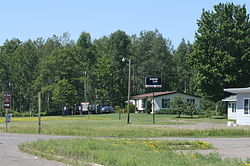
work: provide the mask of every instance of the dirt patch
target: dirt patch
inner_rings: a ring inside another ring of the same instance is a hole
[[[134,126],[149,127],[165,127],[170,128],[185,129],[212,129],[216,128],[217,129],[223,128],[227,128],[227,125],[222,124],[218,124],[204,123],[197,123],[195,124],[188,124],[182,125],[184,124],[174,125],[159,125],[155,124],[149,125],[136,125]]]

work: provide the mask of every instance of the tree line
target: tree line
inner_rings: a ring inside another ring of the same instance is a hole
[[[44,110],[53,113],[60,110],[64,104],[71,105],[76,104],[84,101],[93,103],[105,101],[113,105],[124,106],[127,94],[128,70],[128,62],[121,59],[131,59],[131,93],[134,95],[151,92],[151,89],[146,89],[144,83],[145,77],[150,76],[162,77],[163,87],[157,91],[179,90],[177,91],[200,95],[205,98],[215,102],[220,100],[227,95],[223,92],[223,88],[232,87],[239,87],[250,86],[250,39],[250,28],[249,15],[246,10],[245,6],[234,5],[233,3],[215,5],[212,11],[203,10],[201,17],[197,22],[198,26],[193,45],[183,39],[176,50],[169,39],[165,39],[158,30],[150,31],[141,31],[139,35],[129,35],[125,32],[120,30],[92,41],[90,33],[82,32],[76,41],[71,40],[69,34],[65,33],[60,36],[54,35],[47,39],[39,38],[35,40],[22,41],[16,38],[10,40],[6,40],[0,48],[0,91],[12,91],[12,108],[19,112],[23,112],[36,109],[37,105],[37,93],[42,92]]]

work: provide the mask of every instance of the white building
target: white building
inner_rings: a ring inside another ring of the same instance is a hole
[[[234,94],[234,96],[231,96],[222,100],[227,102],[227,105],[228,119],[232,119],[236,120],[236,124],[241,125],[250,125],[250,87],[246,88],[236,88],[224,89],[225,92],[229,92]]]
[[[169,108],[171,107],[170,103],[175,97],[180,96],[184,98],[187,102],[194,103],[197,109],[198,108],[200,107],[200,101],[201,97],[184,93],[182,93],[175,91],[168,91],[166,92],[155,92],[154,95],[154,110],[156,111],[162,109]],[[136,106],[137,110],[141,112],[145,112],[146,108],[146,103],[147,101],[151,102],[152,106],[153,107],[153,93],[149,93],[147,94],[143,94],[135,96],[132,96],[130,102],[131,102]],[[152,111],[153,109],[152,107]]]

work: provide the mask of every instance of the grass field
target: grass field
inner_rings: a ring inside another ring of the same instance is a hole
[[[193,124],[197,122],[201,122],[222,123],[226,123],[228,119],[223,119],[222,117],[204,118],[199,118],[194,116],[194,118],[191,118],[187,116],[186,117],[176,118],[176,115],[157,114],[155,115],[156,119],[156,123],[159,124],[165,125],[172,124]],[[43,120],[78,120],[76,119],[85,120],[112,120],[113,123],[117,123],[126,124],[127,120],[127,114],[121,114],[121,120],[119,120],[119,114],[94,114],[92,115],[86,115],[78,116],[80,115],[72,116],[68,116],[62,117],[60,116],[42,117]],[[130,114],[130,120],[131,124],[152,124],[152,115],[146,114]],[[16,122],[19,121],[36,121],[38,117],[14,117],[13,116],[12,121]],[[4,117],[0,117],[0,122],[4,121]]]
[[[159,127],[152,125],[152,115],[144,114],[131,114],[131,124],[127,125],[126,122],[127,115],[122,113],[122,118],[120,121],[118,118],[118,114],[103,114],[99,115],[89,115],[61,117],[42,117],[42,130],[41,134],[60,135],[90,136],[99,136],[122,137],[191,137],[250,137],[250,129],[231,128],[219,129],[212,129],[208,130],[204,129],[197,130],[191,129],[184,129],[168,128],[167,126]],[[156,115],[156,125],[174,125],[194,124],[202,122],[217,124],[224,124],[228,121],[225,119],[193,118],[177,118],[173,115]],[[33,134],[37,133],[37,118],[12,118],[13,122],[9,123],[9,132],[18,133],[28,133]],[[0,131],[5,132],[5,124],[2,117],[0,124]],[[143,126],[147,124],[147,127]]]
[[[169,141],[152,141],[131,139],[134,137],[212,137],[250,137],[250,128],[243,129],[239,128],[211,129],[199,129],[201,130],[169,128],[168,125],[195,125],[200,123],[215,124],[226,124],[228,119],[212,118],[178,118],[174,115],[156,115],[156,126],[152,124],[152,115],[144,114],[131,114],[131,123],[127,125],[127,114],[122,114],[122,118],[118,120],[119,114],[101,114],[99,115],[90,115],[59,117],[54,116],[50,117],[42,117],[42,127],[41,134],[58,135],[64,135],[96,137],[111,137],[114,139],[95,139],[91,138],[83,139],[57,140],[39,141],[39,142],[24,144],[20,146],[20,150],[43,157],[64,162],[73,165],[88,165],[88,162],[99,163],[108,166],[161,166],[165,165],[172,166],[179,165],[201,166],[199,165],[210,166],[218,166],[245,165],[239,161],[231,159],[221,159],[218,154],[200,155],[202,154],[186,154],[175,151],[177,150],[200,149],[207,149],[212,147],[208,143]],[[8,132],[17,133],[23,133],[38,134],[37,117],[30,118],[24,117],[17,118],[13,117],[12,122],[8,124]],[[0,132],[5,132],[5,126],[4,119],[0,117]],[[128,140],[120,137],[130,137]]]
[[[146,140],[124,139],[74,139],[66,140],[63,139],[59,140],[38,141],[34,143],[22,144],[19,148],[23,151],[47,158],[64,162],[70,165],[88,165],[88,163],[96,163],[108,166],[183,166],[201,166],[199,165],[208,166],[233,166],[242,164],[242,162],[231,159],[226,159],[222,160],[218,154],[202,155],[197,153],[189,154],[178,152],[175,150],[206,149],[212,148],[212,146],[206,142],[197,141],[193,142],[181,141],[154,141]]]

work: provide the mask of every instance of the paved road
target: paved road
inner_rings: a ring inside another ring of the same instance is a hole
[[[57,166],[65,166],[65,164],[59,162],[44,160],[22,152],[18,151],[18,145],[25,142],[30,142],[40,140],[50,139],[69,138],[75,138],[68,136],[58,136],[36,135],[20,134],[4,133],[0,133],[0,166]],[[199,140],[208,142],[213,144],[216,149],[214,150],[202,151],[202,153],[219,152],[224,157],[239,158],[243,160],[250,158],[250,138],[150,138],[148,139],[161,140],[186,140],[190,141]]]
[[[29,142],[48,139],[68,138],[72,138],[73,137],[61,136],[55,136],[35,135],[18,134],[0,133],[0,134],[0,166],[65,166],[65,164],[58,162],[54,161],[50,161],[42,159],[36,157],[19,151],[18,149],[18,145],[25,142]]]

